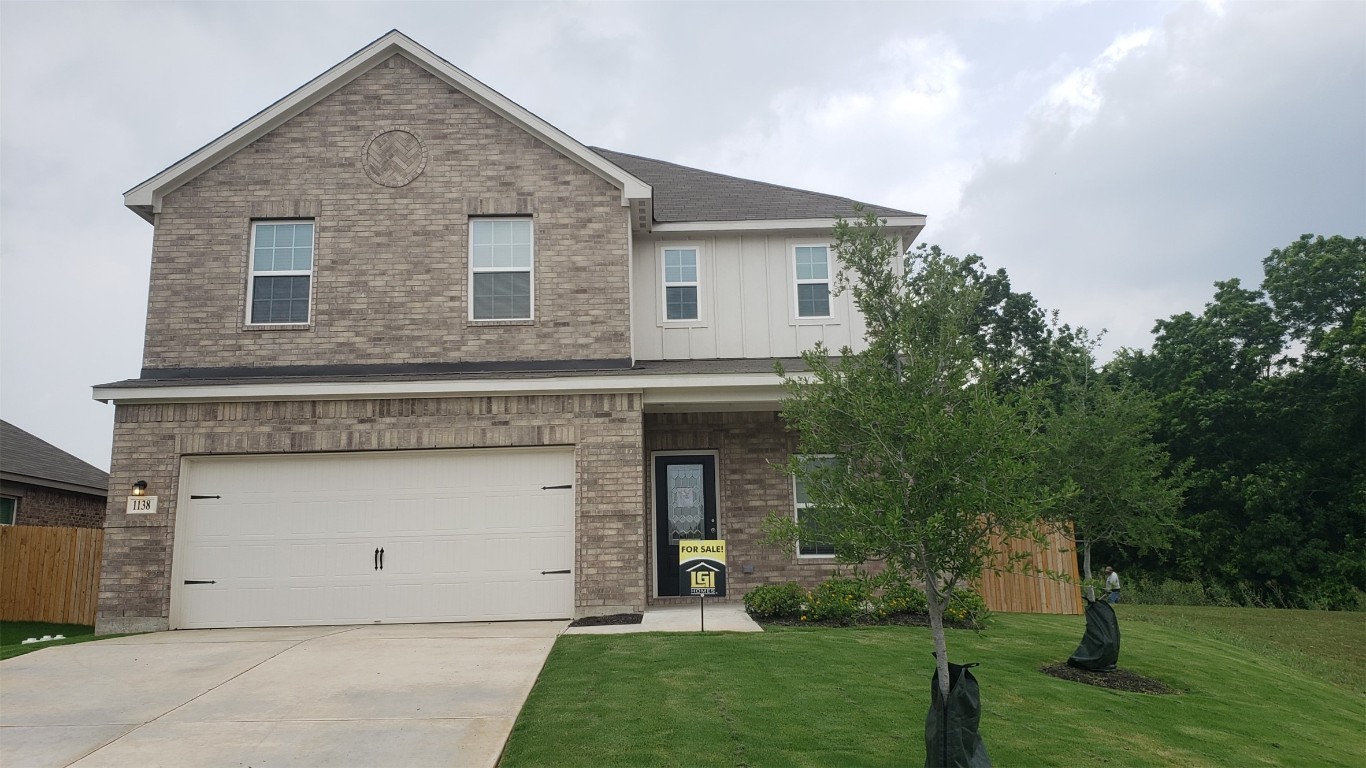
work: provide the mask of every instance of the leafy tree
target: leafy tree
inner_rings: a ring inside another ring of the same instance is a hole
[[[1092,580],[1092,551],[1097,544],[1117,543],[1132,546],[1143,552],[1167,549],[1177,529],[1176,520],[1181,505],[1184,482],[1179,473],[1169,473],[1170,458],[1165,449],[1152,438],[1159,413],[1152,396],[1132,385],[1114,384],[1097,375],[1092,367],[1094,345],[1084,332],[1077,336],[1082,353],[1062,386],[1063,400],[1048,423],[1047,438],[1050,449],[1044,462],[1045,476],[1053,482],[1070,483],[1077,492],[1064,500],[1055,511],[1058,520],[1070,524],[1082,556],[1082,575],[1088,582]],[[1088,586],[1088,597],[1094,599],[1092,588]]]
[[[785,379],[784,421],[798,432],[800,454],[836,456],[836,462],[810,462],[794,458],[787,469],[802,479],[813,506],[802,517],[833,544],[839,560],[850,563],[879,561],[925,583],[942,698],[948,699],[948,654],[943,622],[945,609],[958,584],[977,578],[995,555],[994,537],[1043,538],[1037,523],[1062,494],[1047,495],[1037,481],[1043,445],[1038,435],[1042,416],[1030,388],[1004,393],[998,390],[999,369],[980,353],[974,324],[983,294],[965,275],[964,262],[931,246],[902,257],[894,240],[884,236],[874,215],[853,222],[838,222],[833,247],[842,266],[837,289],[848,290],[867,321],[867,349],[858,353],[846,348],[835,359],[820,345],[802,355],[809,372]],[[789,518],[773,514],[767,523],[771,538],[790,542],[805,533]]]
[[[1215,296],[1200,315],[1184,313],[1156,323],[1152,352],[1124,351],[1106,370],[1148,390],[1157,400],[1160,415],[1156,435],[1176,460],[1190,464],[1190,485],[1181,515],[1182,525],[1191,531],[1164,557],[1148,558],[1149,568],[1179,577],[1212,580],[1227,588],[1251,587],[1258,598],[1281,604],[1332,607],[1352,606],[1366,587],[1366,531],[1366,324],[1366,238],[1305,236],[1265,258],[1263,290],[1244,289],[1237,280],[1217,283]]]

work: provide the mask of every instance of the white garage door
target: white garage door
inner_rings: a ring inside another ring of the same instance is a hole
[[[174,553],[171,625],[176,628],[467,621],[567,618],[573,614],[574,512],[572,448],[551,448],[187,458],[183,469]]]

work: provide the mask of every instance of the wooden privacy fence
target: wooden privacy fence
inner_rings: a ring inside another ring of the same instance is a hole
[[[24,526],[0,526],[0,620],[17,621],[35,621],[91,625],[95,624],[104,533],[103,529]]]
[[[1075,545],[1069,532],[1052,531],[1047,535],[1045,549],[1034,542],[1023,539],[1012,539],[1003,543],[997,540],[998,558],[983,574],[979,588],[989,610],[1003,612],[1025,612],[1081,615],[1082,609]],[[1011,555],[1025,552],[1029,557],[1015,563],[1013,573],[1005,570]],[[1050,577],[1048,572],[1065,576],[1071,581]]]

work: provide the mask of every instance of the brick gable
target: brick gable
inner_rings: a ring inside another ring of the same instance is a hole
[[[144,367],[180,368],[629,358],[629,215],[615,187],[402,56],[395,55],[164,198],[155,233]],[[253,218],[315,218],[316,234],[313,322],[307,329],[244,329],[247,254]],[[470,215],[530,214],[535,238],[535,321],[494,324],[468,322],[468,219]],[[420,138],[426,158],[422,173],[404,187],[375,182],[361,163],[371,138],[390,128],[401,128]]]

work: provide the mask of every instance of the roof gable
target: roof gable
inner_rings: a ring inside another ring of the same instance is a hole
[[[450,85],[621,189],[623,205],[631,205],[637,226],[649,228],[651,190],[647,184],[522,107],[485,85],[396,30],[393,30],[312,80],[203,147],[125,193],[125,205],[150,221],[166,195],[336,91],[396,53],[400,53]]]
[[[0,421],[0,470],[6,480],[44,485],[51,484],[68,487],[77,486],[89,493],[103,495],[107,492],[109,477],[107,473],[52,445],[6,421]]]

